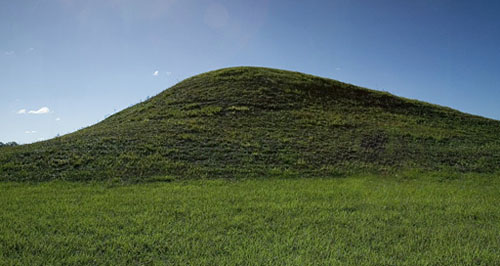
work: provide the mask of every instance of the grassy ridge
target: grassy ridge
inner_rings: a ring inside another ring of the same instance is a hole
[[[5,265],[159,265],[402,265],[499,265],[500,227],[500,209],[498,203],[500,184],[498,177],[483,175],[469,175],[454,180],[438,175],[433,177],[421,176],[417,179],[393,176],[387,178],[373,177],[356,177],[345,179],[251,179],[234,182],[224,179],[207,181],[195,180],[113,187],[102,183],[71,183],[61,182],[32,185],[25,183],[0,183],[0,264]]]
[[[499,122],[458,112],[451,109],[397,97],[385,93],[362,88],[332,80],[294,72],[262,68],[241,67],[212,71],[185,80],[149,100],[122,111],[95,125],[65,136],[43,142],[15,147],[3,147],[0,153],[0,180],[20,181],[71,180],[105,180],[114,179],[142,181],[166,176],[171,179],[199,177],[274,177],[315,176],[332,177],[361,172],[396,172],[408,169],[453,171],[458,172],[493,172],[499,170],[500,153]]]

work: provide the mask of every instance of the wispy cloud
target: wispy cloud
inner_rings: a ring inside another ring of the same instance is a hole
[[[5,50],[4,55],[8,56],[12,56],[16,54],[15,53],[14,51],[6,51]]]
[[[27,49],[26,52],[27,53],[33,52],[35,49],[32,47],[31,47]]]
[[[27,113],[31,114],[46,114],[50,112],[50,109],[47,107],[43,107],[37,110],[32,110]]]
[[[62,119],[58,117],[54,120],[59,121]]]
[[[25,131],[25,134],[33,134],[37,133],[37,131]]]
[[[46,114],[50,113],[50,109],[47,107],[43,107],[37,110],[32,110],[28,111],[25,109],[21,109],[16,113],[19,114],[36,114],[34,115],[42,114]]]
[[[166,75],[169,76],[173,73],[171,72],[166,72]]]
[[[159,75],[159,71],[157,69],[155,72],[154,70],[153,76],[158,76]]]

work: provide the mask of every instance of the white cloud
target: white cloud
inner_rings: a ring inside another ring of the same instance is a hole
[[[31,114],[46,114],[50,112],[50,109],[47,107],[43,107],[38,110],[32,110],[27,113]]]
[[[50,113],[50,109],[47,107],[43,107],[37,110],[32,110],[28,111],[25,109],[24,108],[17,111],[17,114],[45,114]]]
[[[37,131],[25,131],[25,134],[33,134],[37,133]]]
[[[155,72],[154,70],[153,76],[158,76],[159,75],[159,71],[157,69]]]
[[[4,55],[9,56],[15,55],[15,52],[13,51],[6,51],[4,54]]]
[[[166,75],[169,76],[173,73],[171,72],[166,72]]]
[[[59,121],[62,119],[58,117],[54,120]]]
[[[33,52],[35,49],[32,47],[31,47],[27,49],[26,52],[27,53]]]

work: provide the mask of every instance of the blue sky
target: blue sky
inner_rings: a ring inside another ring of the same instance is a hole
[[[0,142],[14,141],[28,143],[68,133],[93,124],[111,114],[156,94],[189,76],[223,67],[247,65],[288,69],[335,79],[374,89],[385,90],[397,95],[452,107],[462,111],[496,119],[500,119],[500,46],[500,1],[480,1],[416,0],[412,1],[372,0],[287,1],[275,0],[230,1],[158,0],[1,0],[0,8]]]

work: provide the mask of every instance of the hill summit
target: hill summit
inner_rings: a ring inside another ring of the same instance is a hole
[[[95,125],[64,136],[33,144],[0,148],[0,180],[28,181],[63,180],[105,180],[113,178],[138,181],[167,176],[173,178],[227,177],[316,176],[327,177],[359,172],[391,172],[411,169],[428,170],[449,170],[467,172],[489,172],[499,170],[500,144],[498,131],[500,122],[459,112],[452,109],[406,99],[329,79],[290,71],[252,67],[237,67],[213,71],[188,78],[154,97],[120,112]]]

